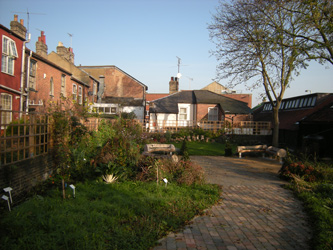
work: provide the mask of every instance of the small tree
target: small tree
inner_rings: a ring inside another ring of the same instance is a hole
[[[71,153],[71,146],[76,145],[87,130],[80,122],[80,119],[84,119],[86,113],[85,108],[77,104],[74,104],[64,98],[56,103],[50,103],[49,109],[49,113],[52,118],[52,122],[51,135],[53,146],[52,151],[53,161],[57,174],[61,176],[62,184],[63,198],[66,199],[65,186],[65,180],[69,178],[70,171]]]

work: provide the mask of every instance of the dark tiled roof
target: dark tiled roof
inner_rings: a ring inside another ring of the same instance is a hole
[[[280,121],[279,127],[280,129],[291,130],[298,130],[298,123],[304,120],[313,119],[313,120],[317,119],[318,121],[321,119],[331,119],[332,122],[332,114],[327,116],[323,113],[322,114],[322,109],[326,107],[331,104],[333,105],[333,94],[325,94],[327,95],[319,94],[312,94],[312,96],[317,96],[317,101],[315,107],[310,107],[295,109],[279,110],[279,123]],[[253,112],[254,121],[270,121],[273,125],[273,116],[272,111],[263,111],[263,106]],[[317,114],[316,112],[321,112]],[[288,98],[291,99],[293,98]]]
[[[319,107],[317,112],[313,113],[310,115],[309,115],[302,120],[302,123],[319,123],[317,122],[323,123],[321,122],[328,123],[333,123],[333,95],[330,95],[325,102],[324,101],[322,105],[319,105],[323,107],[321,108]]]
[[[121,104],[123,106],[143,106],[143,99],[139,99],[130,97],[104,97],[106,98],[102,98],[102,103],[108,103],[117,104]]]
[[[219,104],[226,113],[227,110],[229,114],[247,114],[251,113],[251,109],[247,105],[246,103],[232,99],[216,93],[206,90],[196,90],[192,91],[184,91],[173,94],[163,98],[158,99],[152,102],[155,106],[150,108],[150,112],[155,113],[171,113],[178,114],[178,103],[203,104]]]

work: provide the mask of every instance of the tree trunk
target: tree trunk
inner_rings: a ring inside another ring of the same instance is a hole
[[[62,179],[62,187],[63,199],[66,199],[65,186],[65,182],[63,178]]]
[[[273,109],[273,137],[272,144],[274,147],[278,147],[279,145],[279,109],[275,107]]]

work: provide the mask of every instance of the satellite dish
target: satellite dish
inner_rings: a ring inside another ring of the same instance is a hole
[[[177,78],[181,78],[182,77],[181,73],[178,73],[177,76]]]

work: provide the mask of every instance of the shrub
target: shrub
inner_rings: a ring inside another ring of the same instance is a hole
[[[312,166],[310,166],[306,165],[301,162],[292,162],[294,163],[283,164],[282,168],[279,171],[279,175],[284,178],[288,179],[292,179],[294,175],[296,175],[302,178],[306,181],[310,182],[314,182],[317,178],[319,176],[319,172]]]
[[[182,145],[180,151],[180,155],[182,156],[182,160],[185,161],[189,160],[189,154],[187,146],[187,140],[183,140]]]
[[[200,184],[204,183],[204,173],[202,168],[198,165],[190,161],[186,161],[182,160],[174,163],[171,159],[159,159],[157,160],[150,157],[146,157],[148,158],[143,158],[140,162],[138,171],[137,176],[137,180],[144,181],[156,181],[157,177],[157,168],[159,168],[159,182],[164,178],[168,179],[169,182],[176,183],[182,185],[189,185]]]
[[[135,176],[135,170],[138,162],[140,158],[140,154],[141,146],[143,139],[141,135],[141,129],[138,124],[132,122],[127,120],[118,119],[118,120],[112,122],[112,126],[113,132],[109,134],[109,130],[104,128],[107,133],[111,136],[103,139],[103,145],[99,145],[97,154],[93,157],[92,162],[95,167],[99,169],[102,175],[109,174],[116,174],[109,171],[111,169],[115,171],[125,179],[131,178]]]

